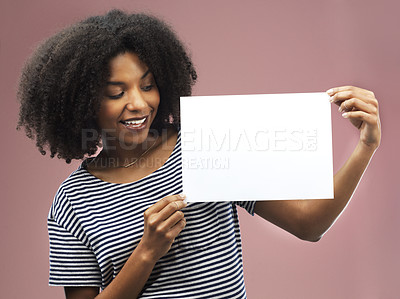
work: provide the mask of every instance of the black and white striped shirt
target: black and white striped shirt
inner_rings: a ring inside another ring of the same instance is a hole
[[[48,227],[50,243],[50,271],[49,284],[60,286],[97,286],[104,289],[118,273],[141,239],[143,232],[143,214],[146,209],[164,197],[182,192],[182,180],[180,134],[177,143],[171,155],[164,165],[151,174],[135,182],[122,184],[111,183],[103,181],[90,174],[82,165],[63,182],[56,194],[48,216]],[[241,240],[236,205],[244,207],[249,213],[253,214],[254,202],[216,203],[191,203],[183,210],[187,223],[185,228],[175,240],[169,252],[157,262],[141,294],[141,298],[246,298],[243,274]]]

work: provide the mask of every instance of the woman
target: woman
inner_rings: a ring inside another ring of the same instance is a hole
[[[61,184],[49,212],[48,223],[50,242],[50,285],[65,286],[66,298],[242,298],[246,297],[243,277],[241,247],[236,205],[243,207],[251,214],[255,213],[304,240],[317,241],[332,224],[347,204],[380,141],[380,130],[377,101],[371,91],[348,86],[329,89],[330,100],[339,105],[344,117],[349,119],[360,131],[360,140],[355,150],[341,170],[335,176],[335,200],[281,201],[186,204],[182,189],[179,124],[179,97],[189,95],[197,76],[191,61],[175,35],[163,22],[145,15],[129,15],[115,9],[104,16],[92,17],[63,30],[45,42],[28,62],[22,74],[19,92],[21,103],[19,127],[25,127],[28,137],[36,139],[37,146],[44,155],[46,146],[52,155],[67,161],[86,158],[79,168]],[[87,158],[95,153],[100,145],[103,150],[94,158]]]

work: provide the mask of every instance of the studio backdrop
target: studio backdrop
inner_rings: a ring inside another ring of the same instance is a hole
[[[80,165],[78,160],[68,165],[64,161],[43,156],[37,151],[34,141],[27,139],[23,131],[16,131],[18,108],[16,89],[22,66],[39,42],[66,26],[90,15],[101,14],[112,8],[118,8],[133,12],[147,12],[163,19],[173,27],[189,50],[198,71],[198,80],[193,95],[221,95],[299,92],[319,92],[335,86],[353,85],[372,90],[379,101],[382,124],[382,142],[347,208],[335,224],[318,243],[304,242],[258,217],[239,211],[243,248],[245,280],[248,298],[299,298],[310,299],[363,298],[399,298],[400,240],[399,236],[400,218],[399,159],[398,155],[399,135],[400,24],[398,13],[400,6],[399,1],[347,0],[322,1],[318,0],[295,1],[283,0],[263,1],[259,0],[241,1],[234,0],[200,1],[175,0],[53,1],[3,0],[0,9],[0,62],[2,101],[1,118],[1,206],[0,210],[1,250],[0,284],[2,298],[60,298],[64,297],[62,288],[48,287],[48,240],[46,224],[47,213],[59,184]],[[339,170],[358,142],[358,131],[332,106],[334,172]],[[248,114],[258,107],[245,107]]]

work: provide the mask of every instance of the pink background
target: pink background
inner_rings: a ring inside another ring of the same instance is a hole
[[[251,217],[240,211],[243,242],[246,286],[249,298],[399,298],[400,210],[398,168],[398,139],[400,102],[398,96],[400,76],[400,24],[398,14],[400,6],[398,1],[368,1],[364,0],[306,1],[239,1],[227,0],[205,1],[169,0],[149,1],[117,0],[113,1],[97,0],[76,1],[42,0],[37,1],[7,0],[1,2],[0,17],[0,56],[2,104],[1,117],[2,150],[1,161],[1,248],[0,289],[2,298],[63,298],[63,289],[47,287],[48,265],[48,242],[46,226],[46,216],[57,187],[79,164],[67,165],[61,161],[41,156],[32,142],[15,129],[18,110],[15,94],[19,73],[24,61],[38,42],[61,28],[90,14],[102,13],[112,7],[150,12],[170,22],[190,49],[200,78],[193,94],[201,95],[323,91],[334,86],[350,84],[373,90],[380,101],[383,136],[382,143],[357,190],[351,203],[331,230],[317,243],[303,242],[257,217]],[[338,170],[357,143],[357,131],[333,109],[334,149],[334,169]],[[245,107],[250,112],[257,107]]]

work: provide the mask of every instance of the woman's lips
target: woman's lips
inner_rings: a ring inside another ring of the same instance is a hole
[[[138,118],[133,118],[126,120],[120,122],[128,129],[133,130],[138,130],[142,129],[146,127],[149,116],[144,116],[146,117]]]

